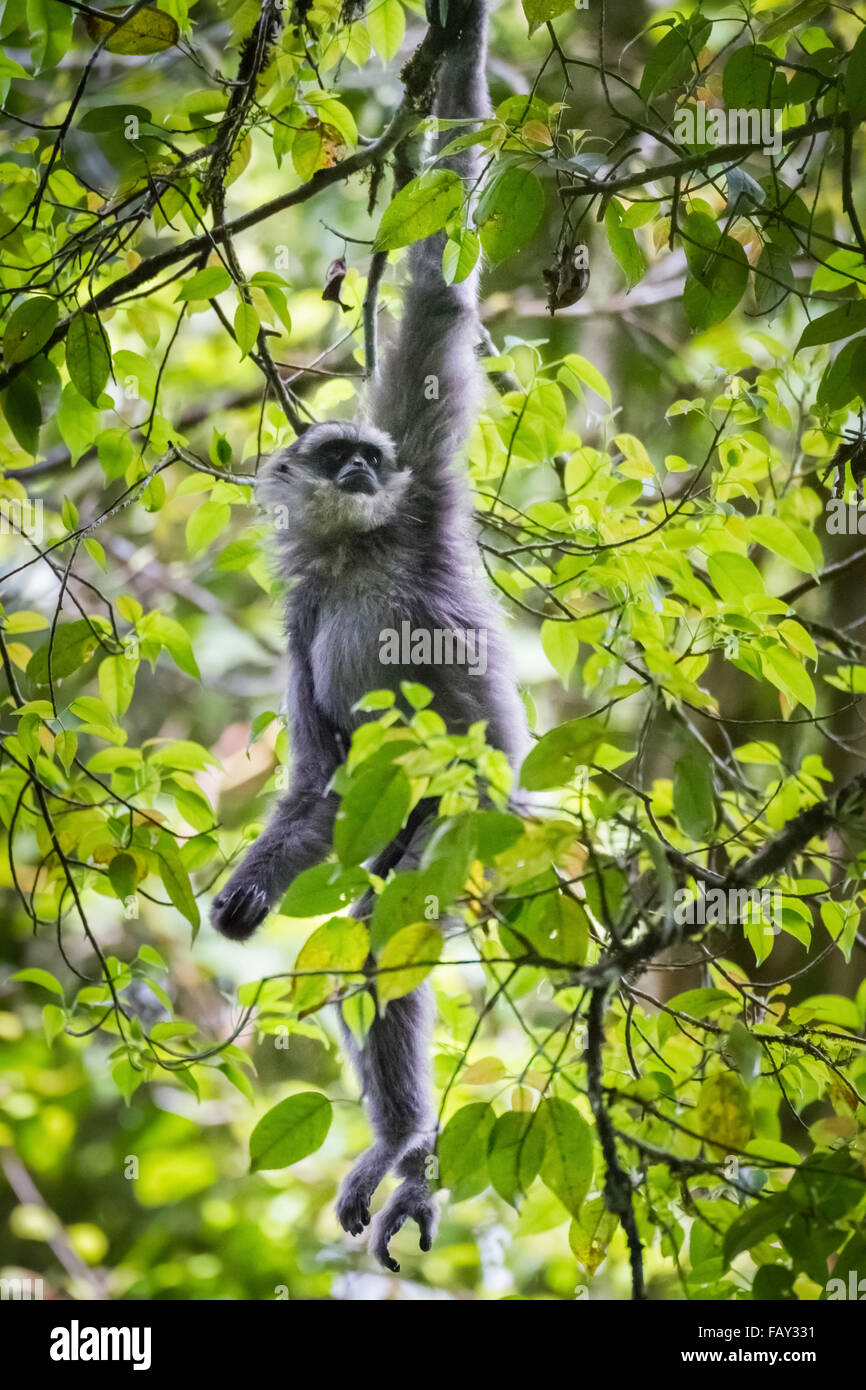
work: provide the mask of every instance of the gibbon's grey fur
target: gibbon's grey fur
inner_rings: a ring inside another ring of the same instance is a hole
[[[363,717],[353,706],[371,688],[399,689],[401,680],[420,681],[434,691],[433,707],[456,733],[485,719],[488,741],[503,750],[516,770],[526,752],[528,737],[522,704],[506,664],[498,611],[479,575],[478,552],[471,530],[467,488],[451,467],[471,427],[479,395],[477,274],[452,287],[442,279],[442,234],[414,245],[409,252],[410,276],[399,333],[372,382],[366,414],[350,422],[329,422],[312,427],[263,469],[260,498],[284,518],[276,533],[282,572],[293,581],[287,610],[290,662],[289,704],[293,769],[289,792],[213,904],[212,925],[233,940],[245,940],[277,904],[296,874],[327,858],[338,801],[328,785]],[[418,1222],[424,1251],[435,1235],[436,1208],[427,1184],[426,1162],[436,1140],[429,1070],[431,996],[424,986],[378,1013],[361,1047],[343,1024],[376,1140],[342,1185],[337,1212],[344,1230],[357,1236],[370,1221],[370,1198],[391,1169],[404,1179],[374,1221],[373,1252],[388,1269],[399,1269],[387,1246],[408,1217]],[[484,0],[449,0],[446,43],[434,112],[441,117],[483,118],[490,112],[485,73],[487,24]],[[414,630],[484,631],[488,656],[483,674],[459,665],[381,664],[381,634],[407,621]],[[424,821],[436,804],[418,807],[403,832],[372,866],[378,874],[419,863]],[[471,151],[447,160],[471,188],[478,171]],[[454,135],[440,134],[438,149]]]

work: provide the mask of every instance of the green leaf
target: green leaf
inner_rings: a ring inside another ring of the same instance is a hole
[[[480,241],[476,232],[469,228],[462,228],[453,232],[446,242],[443,251],[442,270],[445,283],[451,285],[464,282],[476,265],[480,254]]]
[[[529,26],[529,32],[530,38],[539,27],[574,9],[574,0],[522,0],[523,10]]]
[[[815,559],[805,544],[788,523],[777,517],[760,514],[749,517],[748,525],[750,537],[800,570],[813,575],[816,571]]]
[[[617,1216],[606,1209],[602,1196],[584,1202],[576,1218],[569,1227],[569,1244],[575,1256],[590,1276],[594,1274],[606,1256],[608,1247],[617,1229],[618,1221]]]
[[[179,27],[172,15],[153,6],[145,6],[134,14],[120,27],[105,16],[118,17],[126,13],[126,7],[104,9],[100,14],[88,13],[85,17],[85,24],[90,38],[96,43],[108,37],[105,46],[108,51],[119,54],[145,56],[162,52],[176,44],[179,38]]]
[[[58,306],[56,301],[43,295],[36,295],[28,298],[15,307],[6,324],[3,339],[3,356],[5,365],[12,365],[36,355],[45,345],[56,327],[58,316]]]
[[[611,250],[625,273],[628,286],[630,290],[642,279],[646,269],[646,261],[643,252],[637,242],[634,231],[623,223],[624,214],[622,204],[614,198],[609,202],[605,212],[605,225]]]
[[[430,894],[435,894],[436,884],[435,877],[412,870],[397,873],[376,899],[370,925],[371,945],[375,951],[380,950],[390,938],[403,928],[431,920],[427,910],[430,904]],[[436,900],[437,911],[443,895],[439,895]]]
[[[338,811],[334,833],[334,846],[341,861],[346,867],[361,863],[385,847],[402,827],[410,809],[412,788],[404,770],[396,764],[361,769],[352,779]]]
[[[544,189],[536,175],[530,170],[513,165],[505,165],[486,185],[476,207],[475,220],[484,253],[494,262],[502,261],[523,249],[531,239],[543,216],[545,205]]]
[[[173,904],[191,924],[195,933],[200,925],[200,913],[192,889],[188,873],[182,861],[174,837],[163,831],[158,838],[156,849],[162,881]]]
[[[149,636],[155,639],[167,650],[178,667],[186,673],[200,679],[200,672],[196,662],[188,633],[177,620],[161,613],[154,612],[147,615],[140,623],[139,630],[142,637]]]
[[[772,314],[779,310],[793,288],[795,283],[790,254],[780,247],[769,242],[764,245],[754,271],[754,289],[756,304],[763,314]]]
[[[601,372],[590,362],[579,354],[573,353],[566,356],[557,374],[559,380],[567,386],[572,387],[568,379],[569,373],[592,390],[609,404],[612,404],[612,396],[610,387]]]
[[[56,416],[56,421],[61,437],[69,450],[72,465],[76,464],[80,458],[93,444],[99,431],[101,416],[100,412],[87,402],[70,381],[64,386],[59,407]]]
[[[6,421],[15,439],[26,453],[35,456],[38,448],[39,434],[42,422],[42,412],[38,393],[30,377],[25,373],[21,373],[2,394],[0,401]]]
[[[841,340],[856,334],[866,327],[866,301],[860,299],[851,301],[813,321],[803,330],[795,350]]]
[[[784,101],[777,99],[779,94],[773,88],[778,85],[776,68],[772,51],[765,47],[748,45],[734,51],[726,62],[723,75],[723,94],[726,107],[730,109],[739,108],[759,110],[782,106]]]
[[[761,1200],[736,1219],[727,1229],[724,1239],[724,1261],[729,1266],[738,1255],[758,1245],[764,1240],[782,1230],[792,1212],[791,1204],[786,1193],[781,1193]]]
[[[234,323],[235,335],[241,352],[242,358],[247,356],[256,343],[260,327],[259,317],[255,309],[251,304],[241,301],[237,306],[234,317]]]
[[[100,664],[98,672],[98,680],[100,695],[113,716],[118,717],[126,712],[133,696],[138,662],[125,656],[112,656],[104,659]]]
[[[489,1141],[496,1117],[491,1105],[485,1102],[476,1102],[464,1106],[451,1117],[439,1139],[438,1146],[439,1174],[441,1184],[451,1190],[451,1201],[457,1202],[479,1194],[488,1185],[487,1157]]]
[[[294,1094],[272,1108],[256,1125],[250,1137],[250,1172],[281,1168],[292,1165],[320,1148],[328,1134],[333,1116],[332,1106],[328,1098],[317,1092],[307,1091]]]
[[[60,762],[68,776],[77,751],[78,743],[77,735],[73,732],[68,730],[62,730],[55,736],[55,751]]]
[[[106,336],[96,315],[79,312],[71,319],[66,340],[66,363],[71,381],[83,397],[93,405],[97,405],[108,380],[111,362]]]
[[[387,942],[378,955],[376,985],[380,1005],[409,993],[422,983],[440,957],[443,944],[442,935],[438,928],[427,923],[417,923],[399,930]]]
[[[30,35],[30,48],[36,74],[50,68],[55,68],[68,51],[72,43],[73,11],[56,0],[26,0],[26,20]]]
[[[22,65],[5,53],[0,53],[0,81],[5,81],[13,79],[22,80],[30,80],[32,76]]]
[[[185,530],[186,545],[189,555],[195,555],[206,549],[222,532],[229,523],[231,516],[231,508],[228,503],[211,500],[206,500],[188,518]]]
[[[36,984],[63,998],[63,989],[60,983],[49,971],[36,967],[28,967],[17,972],[10,977],[14,981],[32,983]]]
[[[827,6],[828,0],[799,0],[794,5],[785,10],[774,19],[766,24],[760,31],[760,38],[767,40],[791,33],[794,26],[805,23],[822,12]]]
[[[748,285],[749,263],[744,250],[738,241],[722,232],[711,217],[701,212],[693,212],[684,220],[682,234],[689,271],[683,296],[683,304],[690,327],[695,331],[702,331],[724,320],[738,304]]]
[[[841,995],[825,994],[808,997],[790,1010],[792,1023],[799,1024],[816,1020],[820,1020],[836,1026],[858,1032],[860,1028],[859,1010],[855,1002]]]
[[[708,556],[707,567],[712,584],[724,602],[740,611],[744,596],[751,594],[763,594],[765,590],[764,581],[758,568],[748,557],[732,552],[719,551]]]
[[[784,694],[791,704],[801,703],[814,714],[816,699],[814,686],[801,661],[782,646],[775,646],[761,654],[761,666],[764,677]]]
[[[463,186],[459,176],[450,170],[439,169],[411,180],[398,192],[384,212],[374,246],[375,251],[393,250],[421,240],[444,227],[461,209],[463,198]]]
[[[545,893],[531,904],[525,926],[522,921],[517,928],[541,955],[566,964],[578,966],[586,961],[589,943],[589,920],[583,907],[565,892]]]
[[[848,107],[854,120],[859,121],[866,119],[866,29],[862,28],[849,55],[846,73],[845,90]]]
[[[211,299],[227,289],[231,284],[231,277],[224,266],[208,266],[195,273],[183,283],[176,297],[176,301],[203,301]]]
[[[55,630],[53,648],[48,641],[35,651],[27,666],[28,677],[38,684],[47,684],[49,675],[49,651],[51,651],[51,672],[53,679],[60,679],[77,671],[89,661],[98,645],[98,636],[89,623],[82,619],[61,626]]]
[[[329,998],[335,985],[342,988],[346,983],[343,971],[361,971],[369,951],[369,934],[363,924],[348,917],[335,917],[314,931],[301,948],[293,969],[299,972],[317,971],[322,973],[314,975],[299,974],[293,980],[293,1000],[300,1016],[315,1010]],[[340,977],[335,979],[327,973],[332,968],[341,971]]]
[[[280,914],[295,918],[308,918],[336,912],[345,906],[366,889],[368,881],[362,870],[341,871],[332,863],[321,863],[301,872],[292,882],[283,899],[279,909]]]
[[[658,93],[667,93],[684,82],[692,72],[694,60],[704,45],[713,27],[710,21],[694,17],[685,23],[678,24],[667,32],[657,45],[646,66],[640,84],[640,96],[648,103]]]
[[[742,1151],[752,1136],[752,1121],[747,1090],[739,1076],[732,1072],[722,1072],[708,1078],[702,1083],[695,1113],[695,1128],[717,1149],[723,1152]]]
[[[516,1208],[538,1174],[545,1156],[545,1124],[536,1112],[509,1111],[498,1117],[491,1132],[488,1144],[488,1171],[492,1185],[504,1200]]]
[[[66,1028],[67,1016],[63,1009],[53,1004],[43,1005],[42,1016],[44,1033],[49,1047]]]
[[[400,0],[376,0],[367,13],[367,27],[374,50],[386,62],[390,61],[399,51],[405,35],[405,13]]]
[[[544,1128],[544,1154],[540,1170],[542,1181],[559,1199],[573,1217],[577,1219],[592,1181],[594,1164],[592,1130],[573,1104],[560,1098],[544,1098],[539,1105],[539,1117]]]
[[[521,769],[520,782],[525,789],[533,791],[549,789],[566,784],[580,765],[586,765],[591,761],[592,753],[599,740],[598,734],[588,729],[586,721],[578,718],[558,726],[543,736],[527,756]]]
[[[675,813],[684,830],[694,840],[703,842],[709,839],[716,822],[716,804],[711,763],[705,755],[695,752],[686,755],[678,760],[675,767],[673,796]]]
[[[230,1061],[226,1061],[219,1064],[218,1069],[236,1089],[248,1099],[251,1104],[255,1103],[256,1096],[249,1078],[239,1067]]]
[[[127,1056],[114,1063],[111,1069],[112,1077],[118,1090],[128,1105],[132,1095],[145,1079],[141,1067],[135,1067]]]
[[[861,336],[845,344],[826,368],[818,387],[817,398],[818,405],[830,411],[842,409],[858,398],[866,401],[866,336]]]

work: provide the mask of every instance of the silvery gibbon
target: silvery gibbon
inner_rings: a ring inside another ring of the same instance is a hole
[[[468,487],[453,467],[474,419],[480,388],[477,270],[461,283],[446,285],[442,270],[444,238],[440,232],[412,246],[400,329],[373,376],[364,412],[357,419],[316,424],[268,462],[261,474],[260,499],[289,519],[276,534],[282,574],[291,581],[287,610],[292,771],[289,791],[213,903],[211,923],[227,937],[245,941],[278,903],[296,875],[328,857],[339,799],[329,786],[363,715],[354,708],[365,692],[419,680],[433,691],[433,707],[455,733],[484,720],[488,742],[504,751],[516,771],[527,749],[528,735],[523,707],[507,663],[498,610],[479,571],[478,550],[471,527]],[[436,1124],[430,1075],[431,995],[424,985],[378,1012],[361,1046],[343,1024],[375,1138],[342,1185],[337,1213],[344,1230],[358,1236],[370,1222],[371,1197],[389,1170],[403,1179],[373,1223],[372,1249],[384,1267],[397,1270],[388,1242],[409,1217],[419,1224],[421,1250],[431,1248],[437,1212],[427,1181],[426,1162],[435,1145]],[[445,41],[433,114],[441,118],[484,118],[490,111],[486,77],[487,20],[485,0],[449,0],[447,15],[427,14]],[[430,663],[380,664],[380,635],[408,620],[413,630],[486,634],[486,670]],[[381,876],[417,863],[424,830],[418,819],[436,808],[422,803],[401,835],[370,866]],[[468,198],[478,175],[475,155],[465,149],[443,161],[464,179]],[[433,155],[454,137],[449,130],[437,135]]]

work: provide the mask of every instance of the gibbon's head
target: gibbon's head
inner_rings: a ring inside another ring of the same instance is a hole
[[[290,539],[303,534],[312,538],[371,531],[394,519],[409,481],[409,470],[400,468],[391,436],[364,422],[336,421],[312,426],[288,448],[273,456],[260,476],[258,498],[272,511],[278,532],[283,525]]]

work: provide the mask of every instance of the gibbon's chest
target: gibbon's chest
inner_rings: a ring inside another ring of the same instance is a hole
[[[399,605],[386,597],[369,594],[363,597],[333,598],[320,609],[309,653],[316,702],[333,721],[343,728],[353,728],[359,721],[352,708],[365,692],[388,685],[386,669],[380,659],[383,636],[394,624],[394,614]]]

